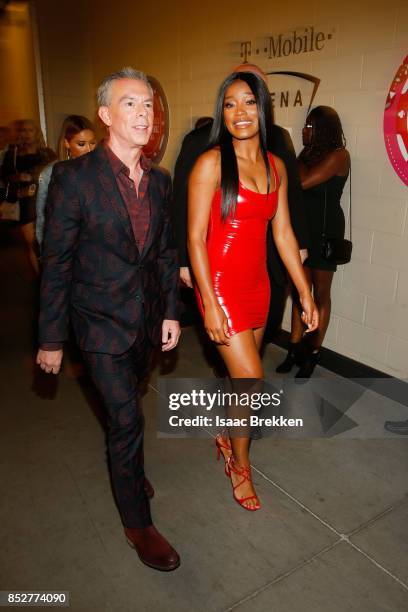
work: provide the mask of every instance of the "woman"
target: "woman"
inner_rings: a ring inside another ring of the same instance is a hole
[[[69,115],[64,121],[62,125],[58,143],[58,159],[61,161],[78,157],[91,151],[95,148],[97,143],[95,135],[94,126],[86,117],[78,115]],[[44,169],[39,178],[39,182],[36,205],[37,218],[36,223],[36,239],[41,247],[43,238],[45,217],[45,208],[48,189],[54,162]]]
[[[302,318],[311,331],[317,327],[318,317],[299,256],[298,246],[290,224],[287,201],[287,182],[284,164],[280,159],[267,152],[266,142],[272,123],[272,112],[270,95],[262,78],[252,73],[232,73],[222,84],[217,101],[215,118],[210,138],[210,149],[200,156],[193,169],[189,183],[188,249],[195,279],[199,305],[209,337],[215,342],[228,370],[229,376],[234,379],[263,379],[263,371],[259,352],[268,311],[270,292],[266,263],[266,236],[267,224],[271,219],[274,238],[280,254],[298,290],[304,311]],[[215,441],[226,462],[226,474],[231,477],[234,498],[246,509],[254,511],[261,507],[253,486],[250,469],[248,436],[231,438],[219,435]]]
[[[55,152],[46,147],[41,130],[32,120],[23,120],[16,123],[17,139],[17,145],[11,148],[6,152],[1,169],[1,177],[4,182],[14,187],[15,198],[20,204],[20,225],[23,238],[25,242],[30,262],[36,274],[39,275],[39,267],[37,255],[35,249],[35,196],[40,172],[50,161],[56,158]]]
[[[345,222],[344,214],[340,205],[340,200],[350,169],[350,156],[345,146],[345,140],[340,119],[336,111],[328,106],[318,106],[309,113],[302,133],[304,148],[298,157],[298,164],[303,193],[306,216],[308,222],[311,240],[308,259],[305,263],[305,270],[319,313],[319,328],[315,333],[308,336],[307,343],[302,341],[304,330],[299,305],[293,300],[290,345],[288,355],[276,371],[281,373],[290,371],[295,363],[300,366],[296,378],[310,378],[318,361],[322,344],[330,321],[331,303],[331,285],[337,266],[322,257],[321,251],[326,203],[325,235],[330,238],[344,238]]]

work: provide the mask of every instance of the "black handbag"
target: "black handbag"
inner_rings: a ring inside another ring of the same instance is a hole
[[[352,226],[351,211],[351,167],[350,170],[349,182],[350,188],[349,211],[349,231],[350,239],[332,238],[326,237],[326,188],[325,191],[324,215],[321,250],[322,257],[333,264],[342,265],[347,263],[351,260],[352,248],[352,231],[351,224]]]

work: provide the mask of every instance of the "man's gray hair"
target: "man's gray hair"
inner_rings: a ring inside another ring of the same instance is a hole
[[[110,74],[104,78],[97,91],[97,98],[98,106],[108,106],[111,101],[111,86],[114,81],[122,79],[131,79],[143,81],[147,84],[153,96],[153,91],[151,86],[145,73],[128,66],[116,72]]]

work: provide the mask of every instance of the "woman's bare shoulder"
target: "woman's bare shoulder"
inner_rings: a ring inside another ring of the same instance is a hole
[[[346,174],[350,166],[350,154],[346,148],[341,148],[330,152],[323,161],[328,165],[332,167],[336,175],[341,175]]]
[[[204,178],[211,177],[218,181],[220,170],[220,151],[218,147],[207,150],[198,157],[198,158],[194,166],[192,174],[197,178],[200,177]]]
[[[332,151],[327,154],[327,157],[331,157],[334,159],[345,159],[350,157],[348,150],[345,148],[339,148]]]
[[[285,168],[285,165],[282,159],[276,155],[271,153],[268,154],[272,157],[276,167],[278,171],[283,168]]]
[[[197,161],[199,161],[204,164],[207,165],[214,166],[219,164],[220,162],[221,156],[219,147],[215,147],[206,151],[200,155]]]

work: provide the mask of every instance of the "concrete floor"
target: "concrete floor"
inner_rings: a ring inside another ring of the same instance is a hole
[[[70,591],[70,608],[75,611],[163,612],[247,610],[283,612],[407,611],[408,607],[408,439],[389,436],[383,439],[277,440],[267,438],[253,444],[254,479],[263,507],[258,513],[247,513],[233,502],[229,484],[216,460],[211,439],[157,439],[155,425],[157,367],[145,399],[147,472],[157,492],[151,504],[155,523],[181,554],[181,567],[174,573],[158,573],[142,565],[126,543],[110,489],[105,459],[104,436],[93,391],[86,382],[80,385],[67,368],[56,381],[45,377],[33,366],[32,315],[36,294],[21,248],[11,243],[0,249],[1,295],[0,306],[1,398],[0,467],[2,494],[0,513],[0,590]],[[171,376],[212,376],[192,329],[185,330]],[[280,348],[269,346],[265,356],[265,370],[270,373],[283,354]],[[377,411],[386,411],[386,402],[377,399]],[[172,363],[161,365],[162,371],[171,370]]]

